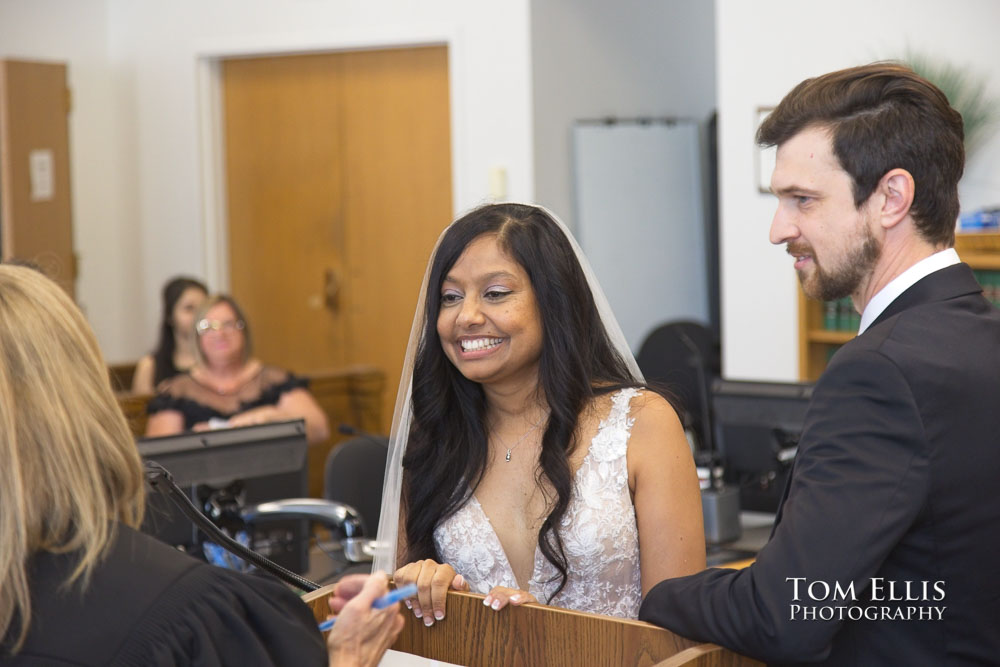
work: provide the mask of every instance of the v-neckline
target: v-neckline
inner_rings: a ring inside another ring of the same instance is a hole
[[[540,573],[540,568],[544,565],[545,559],[540,550],[540,546],[536,544],[533,555],[532,571],[529,579],[527,588],[521,588],[503,545],[490,518],[482,506],[476,494],[472,492],[471,501],[485,520],[495,544],[498,553],[502,556],[505,567],[510,580],[514,582],[514,588],[521,590],[526,590],[535,596],[536,592],[531,590],[531,584],[538,581]],[[606,420],[601,420],[596,431],[590,441],[587,452],[573,476],[575,486],[577,478],[588,462],[592,455],[594,442],[603,430],[610,422]]]

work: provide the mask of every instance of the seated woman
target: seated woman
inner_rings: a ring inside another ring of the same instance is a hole
[[[311,443],[321,442],[329,436],[326,416],[307,389],[307,382],[279,368],[264,365],[251,356],[252,345],[249,326],[237,303],[230,296],[218,295],[207,300],[198,315],[193,328],[197,335],[196,355],[198,360],[188,373],[176,376],[157,387],[157,394],[149,403],[146,436],[173,435],[188,430],[203,430],[219,427],[235,427],[301,418],[305,419],[307,440]]]
[[[439,241],[425,279],[423,300],[405,368],[412,369],[412,399],[403,391],[391,443],[394,466],[387,477],[379,542],[396,545],[395,527],[399,524],[396,583],[418,582],[418,597],[408,602],[427,625],[444,617],[447,587],[481,592],[493,608],[538,601],[587,612],[636,618],[642,595],[661,579],[695,573],[706,566],[699,486],[691,453],[677,415],[665,399],[643,385],[637,365],[583,257],[564,227],[539,207],[499,203],[478,208],[452,224]],[[382,553],[375,566],[392,566]]]
[[[132,392],[138,394],[152,394],[156,386],[163,381],[190,369],[196,361],[196,338],[194,326],[195,317],[208,295],[207,287],[199,281],[184,277],[177,277],[169,281],[162,290],[162,304],[163,310],[157,347],[152,353],[144,356],[137,362],[132,384]]]
[[[133,437],[115,399],[97,343],[81,312],[55,283],[29,268],[0,265],[0,563],[0,665],[205,665],[375,665],[404,625],[398,604],[380,612],[371,609],[372,601],[388,589],[385,574],[340,583],[329,605],[339,616],[325,646],[310,609],[284,584],[269,578],[243,575],[198,561],[139,531],[145,507],[143,467]]]

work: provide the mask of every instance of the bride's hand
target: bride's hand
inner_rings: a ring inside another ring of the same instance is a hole
[[[488,606],[495,610],[501,609],[508,604],[514,606],[518,606],[527,603],[538,603],[537,599],[529,592],[521,590],[499,586],[495,586],[484,599],[484,605]]]
[[[426,626],[432,626],[436,620],[443,620],[445,616],[446,598],[448,589],[463,591],[469,591],[469,586],[465,579],[448,564],[441,564],[429,559],[406,564],[394,573],[394,583],[398,588],[410,583],[416,583],[418,590],[417,597],[408,599],[403,603],[411,610],[417,618],[422,618]]]

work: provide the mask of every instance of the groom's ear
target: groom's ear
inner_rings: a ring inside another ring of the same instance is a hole
[[[905,169],[897,168],[889,171],[880,180],[873,195],[880,198],[878,211],[879,221],[882,228],[887,230],[893,228],[909,216],[915,194],[915,183],[911,174]]]

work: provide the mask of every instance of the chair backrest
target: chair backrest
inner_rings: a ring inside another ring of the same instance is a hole
[[[325,470],[324,498],[348,504],[358,511],[364,524],[365,536],[373,538],[377,532],[388,444],[388,437],[361,435],[336,444],[326,459]]]
[[[703,448],[708,445],[703,440],[704,426],[711,428],[711,405],[702,405],[703,398],[710,401],[712,381],[721,374],[719,348],[712,330],[703,324],[691,321],[676,321],[663,324],[652,331],[641,345],[637,358],[637,363],[647,382],[660,385],[672,393],[680,404],[682,421],[693,433]]]
[[[135,394],[128,392],[118,392],[116,395],[120,406],[127,420],[133,436],[137,438],[144,437],[148,418],[147,407],[152,395]]]

